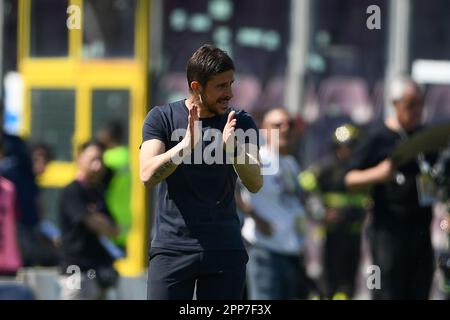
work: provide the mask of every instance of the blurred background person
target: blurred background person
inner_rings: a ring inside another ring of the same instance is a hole
[[[322,262],[324,269],[324,283],[327,299],[351,299],[354,295],[356,278],[360,260],[361,240],[362,227],[366,209],[369,203],[369,199],[365,193],[351,192],[347,190],[344,181],[345,174],[354,152],[354,148],[359,138],[359,131],[354,125],[347,123],[336,128],[332,136],[332,155],[320,163],[301,173],[299,179],[301,185],[312,201],[319,199],[321,205],[319,211],[311,214],[324,224],[325,232],[325,238],[323,258]],[[313,205],[310,210],[314,210]]]
[[[19,244],[23,265],[24,267],[41,266],[55,266],[58,262],[58,254],[54,247],[47,242],[42,236],[40,229],[40,224],[42,220],[42,215],[40,211],[39,198],[39,189],[36,183],[30,151],[27,145],[20,137],[8,134],[0,128],[0,135],[3,139],[4,145],[4,158],[0,166],[0,171],[2,175],[13,183],[17,192],[16,204],[18,212],[17,229]]]
[[[31,153],[33,168],[33,174],[37,177],[44,173],[47,166],[53,159],[53,153],[50,146],[48,144],[41,142],[32,145],[31,149]]]
[[[81,146],[77,158],[77,165],[78,169],[76,179],[63,189],[59,203],[60,210],[59,215],[62,235],[61,288],[61,299],[87,299],[91,300],[98,299],[105,299],[107,290],[115,286],[118,276],[113,266],[114,255],[109,249],[109,244],[106,237],[114,237],[118,235],[118,229],[112,218],[106,205],[102,193],[98,190],[103,171],[103,147],[99,142],[89,141]],[[80,287],[74,286],[70,279],[71,268],[74,266],[81,271],[81,280]]]
[[[33,229],[39,223],[39,215],[37,205],[38,188],[35,181],[35,177],[33,173],[30,151],[25,143],[20,137],[6,133],[3,129],[0,129],[0,136],[3,140],[4,146],[4,158],[0,169],[4,177],[13,182],[16,188],[18,200],[18,208],[20,216],[20,224],[25,229]]]
[[[279,156],[279,169],[276,174],[264,176],[264,185],[258,193],[252,194],[243,190],[237,202],[241,210],[247,215],[242,230],[243,237],[249,244],[249,259],[247,271],[247,278],[248,298],[252,300],[265,299],[274,300],[299,298],[301,277],[305,274],[304,269],[304,258],[303,254],[306,219],[305,212],[300,200],[301,191],[296,178],[300,172],[300,168],[294,157],[289,154],[291,144],[290,137],[293,127],[293,123],[287,111],[280,108],[269,111],[264,117],[262,127],[267,130],[266,144],[260,149],[261,163],[265,165],[276,162]],[[271,130],[278,130],[279,138],[271,136]]]
[[[441,229],[445,232],[447,237],[447,241],[445,250],[441,250],[438,260],[438,264],[443,274],[443,282],[441,285],[441,289],[444,294],[444,298],[447,300],[450,300],[450,211],[447,212],[443,219],[441,220],[440,225]],[[450,210],[449,205],[447,199],[447,210]]]
[[[13,280],[22,264],[21,254],[19,248],[17,236],[16,223],[18,216],[16,200],[16,191],[13,183],[3,177],[0,171],[0,278]],[[33,300],[34,296],[32,290],[26,286],[13,281],[9,282],[4,282],[0,283],[0,300]],[[0,167],[4,157],[4,142],[0,136]]]
[[[118,236],[113,239],[114,243],[119,246],[122,250],[126,250],[127,237],[131,226],[131,220],[132,216],[131,209],[131,174],[129,164],[129,148],[123,144],[123,139],[124,133],[121,123],[112,121],[108,123],[101,129],[97,135],[98,141],[102,143],[106,149],[103,155],[103,159],[106,170],[103,181],[105,189],[105,199],[108,207],[120,231]]]
[[[15,276],[16,273],[22,265],[22,261],[18,243],[16,227],[16,223],[18,216],[16,201],[16,191],[13,183],[3,177],[0,170],[0,276]],[[4,160],[4,143],[2,138],[0,136],[0,166]]]
[[[42,190],[38,187],[38,197],[37,202],[40,218],[37,235],[39,238],[42,245],[42,250],[48,251],[53,257],[46,265],[51,266],[58,266],[60,238],[60,231],[54,222],[50,220],[47,214],[47,210],[44,199],[42,197]],[[48,165],[53,159],[53,150],[47,143],[41,142],[36,142],[31,144],[31,156],[33,168],[33,172],[37,181],[43,175]]]
[[[439,244],[434,247],[437,258],[437,272],[435,274],[435,281],[434,286],[438,289],[440,294],[439,298],[443,299],[450,300],[450,143],[445,149],[440,152],[437,160],[431,170],[431,175],[437,187],[437,198],[440,200],[436,207],[435,218],[433,222],[435,228],[433,235],[433,243]],[[435,241],[437,240],[442,240],[439,242]]]
[[[398,142],[406,139],[423,128],[421,122],[423,107],[423,94],[417,83],[406,77],[399,77],[390,84],[390,97],[395,109],[395,114],[387,118],[381,126],[375,128],[354,154],[353,161],[345,178],[346,186],[355,189],[371,186],[371,193],[374,202],[373,217],[369,232],[373,263],[379,267],[381,272],[381,288],[372,291],[374,299],[428,299],[434,270],[434,258],[431,240],[430,227],[432,216],[432,202],[423,200],[423,190],[419,189],[422,175],[426,174],[425,169],[434,161],[435,157],[422,154],[396,168],[390,158],[391,153]]]

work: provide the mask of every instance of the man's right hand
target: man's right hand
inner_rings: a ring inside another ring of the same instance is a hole
[[[194,104],[189,111],[188,122],[188,126],[186,130],[186,134],[183,140],[184,147],[185,146],[190,146],[191,150],[192,148],[193,150],[200,140],[201,136],[200,126],[198,114],[198,107]]]
[[[271,236],[273,232],[273,228],[271,224],[265,219],[261,217],[255,215],[253,218],[255,222],[256,229],[262,234],[267,237]]]
[[[85,223],[89,229],[99,235],[104,235],[108,237],[115,237],[119,235],[119,228],[104,214],[96,210],[96,205],[90,204],[87,208],[89,213],[86,216],[84,220]]]

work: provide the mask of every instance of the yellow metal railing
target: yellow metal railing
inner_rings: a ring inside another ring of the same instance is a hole
[[[147,111],[147,74],[149,31],[149,8],[150,2],[146,0],[139,0],[136,9],[135,32],[135,56],[129,59],[107,59],[83,60],[82,54],[83,36],[82,30],[68,30],[68,46],[69,50],[67,58],[36,58],[30,57],[30,36],[31,4],[33,0],[19,0],[18,43],[18,59],[19,71],[23,77],[24,87],[24,99],[23,122],[21,133],[25,138],[31,134],[31,89],[65,89],[69,88],[75,91],[75,119],[74,134],[72,140],[74,160],[77,147],[91,137],[92,107],[92,91],[99,89],[120,89],[129,90],[130,94],[129,132],[130,164],[132,175],[132,194],[131,198],[132,212],[132,224],[127,245],[127,257],[117,262],[117,267],[122,274],[128,276],[140,275],[146,266],[147,229],[145,189],[140,182],[139,175],[139,161],[138,152],[141,136],[141,127]],[[50,164],[47,171],[39,178],[39,186],[51,188],[61,188],[74,178],[76,170],[75,162],[59,162],[55,161]],[[84,0],[70,0],[68,4],[80,6],[82,12]],[[50,36],[47,41],[52,41]]]

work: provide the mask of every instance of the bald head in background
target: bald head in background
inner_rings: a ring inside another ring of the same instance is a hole
[[[396,78],[391,84],[390,91],[390,98],[396,112],[396,116],[392,118],[387,119],[386,124],[392,129],[397,130],[401,128],[407,131],[411,131],[415,129],[420,125],[422,118],[424,103],[422,90],[418,84],[413,79],[406,77]]]

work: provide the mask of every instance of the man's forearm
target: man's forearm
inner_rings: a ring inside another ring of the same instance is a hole
[[[263,180],[259,164],[233,164],[236,172],[244,185],[250,192],[254,193],[258,192],[261,188],[263,184]]]
[[[348,188],[354,190],[358,190],[363,189],[369,187],[374,184],[381,182],[381,178],[380,178],[376,168],[371,168],[364,170],[353,170],[347,173],[345,177],[345,183]]]
[[[233,164],[235,170],[244,185],[250,192],[254,193],[258,192],[261,188],[263,184],[263,178],[261,172],[260,163],[258,159],[257,153],[246,150],[242,150],[242,154],[234,159]],[[245,146],[241,146],[242,149]]]
[[[173,162],[171,158],[166,159],[162,161],[164,162],[157,168],[155,170],[151,175],[149,181],[145,184],[148,186],[154,187],[155,186],[173,173],[177,167],[177,165]]]
[[[84,221],[88,228],[94,232],[99,235],[103,235],[109,237],[113,237],[118,236],[119,232],[119,228],[102,213],[94,212],[89,214],[85,217]]]
[[[160,155],[156,156],[148,161],[151,161],[149,171],[149,179],[145,183],[146,186],[154,187],[155,186],[162,181],[172,174],[185,157],[191,153],[189,147],[184,146],[181,142],[174,147],[166,152]]]
[[[374,184],[383,183],[389,181],[392,177],[394,172],[394,168],[391,159],[385,159],[375,166],[367,169],[361,170],[350,170],[345,177],[345,183],[347,187],[354,190],[357,188],[362,188],[370,186]]]

